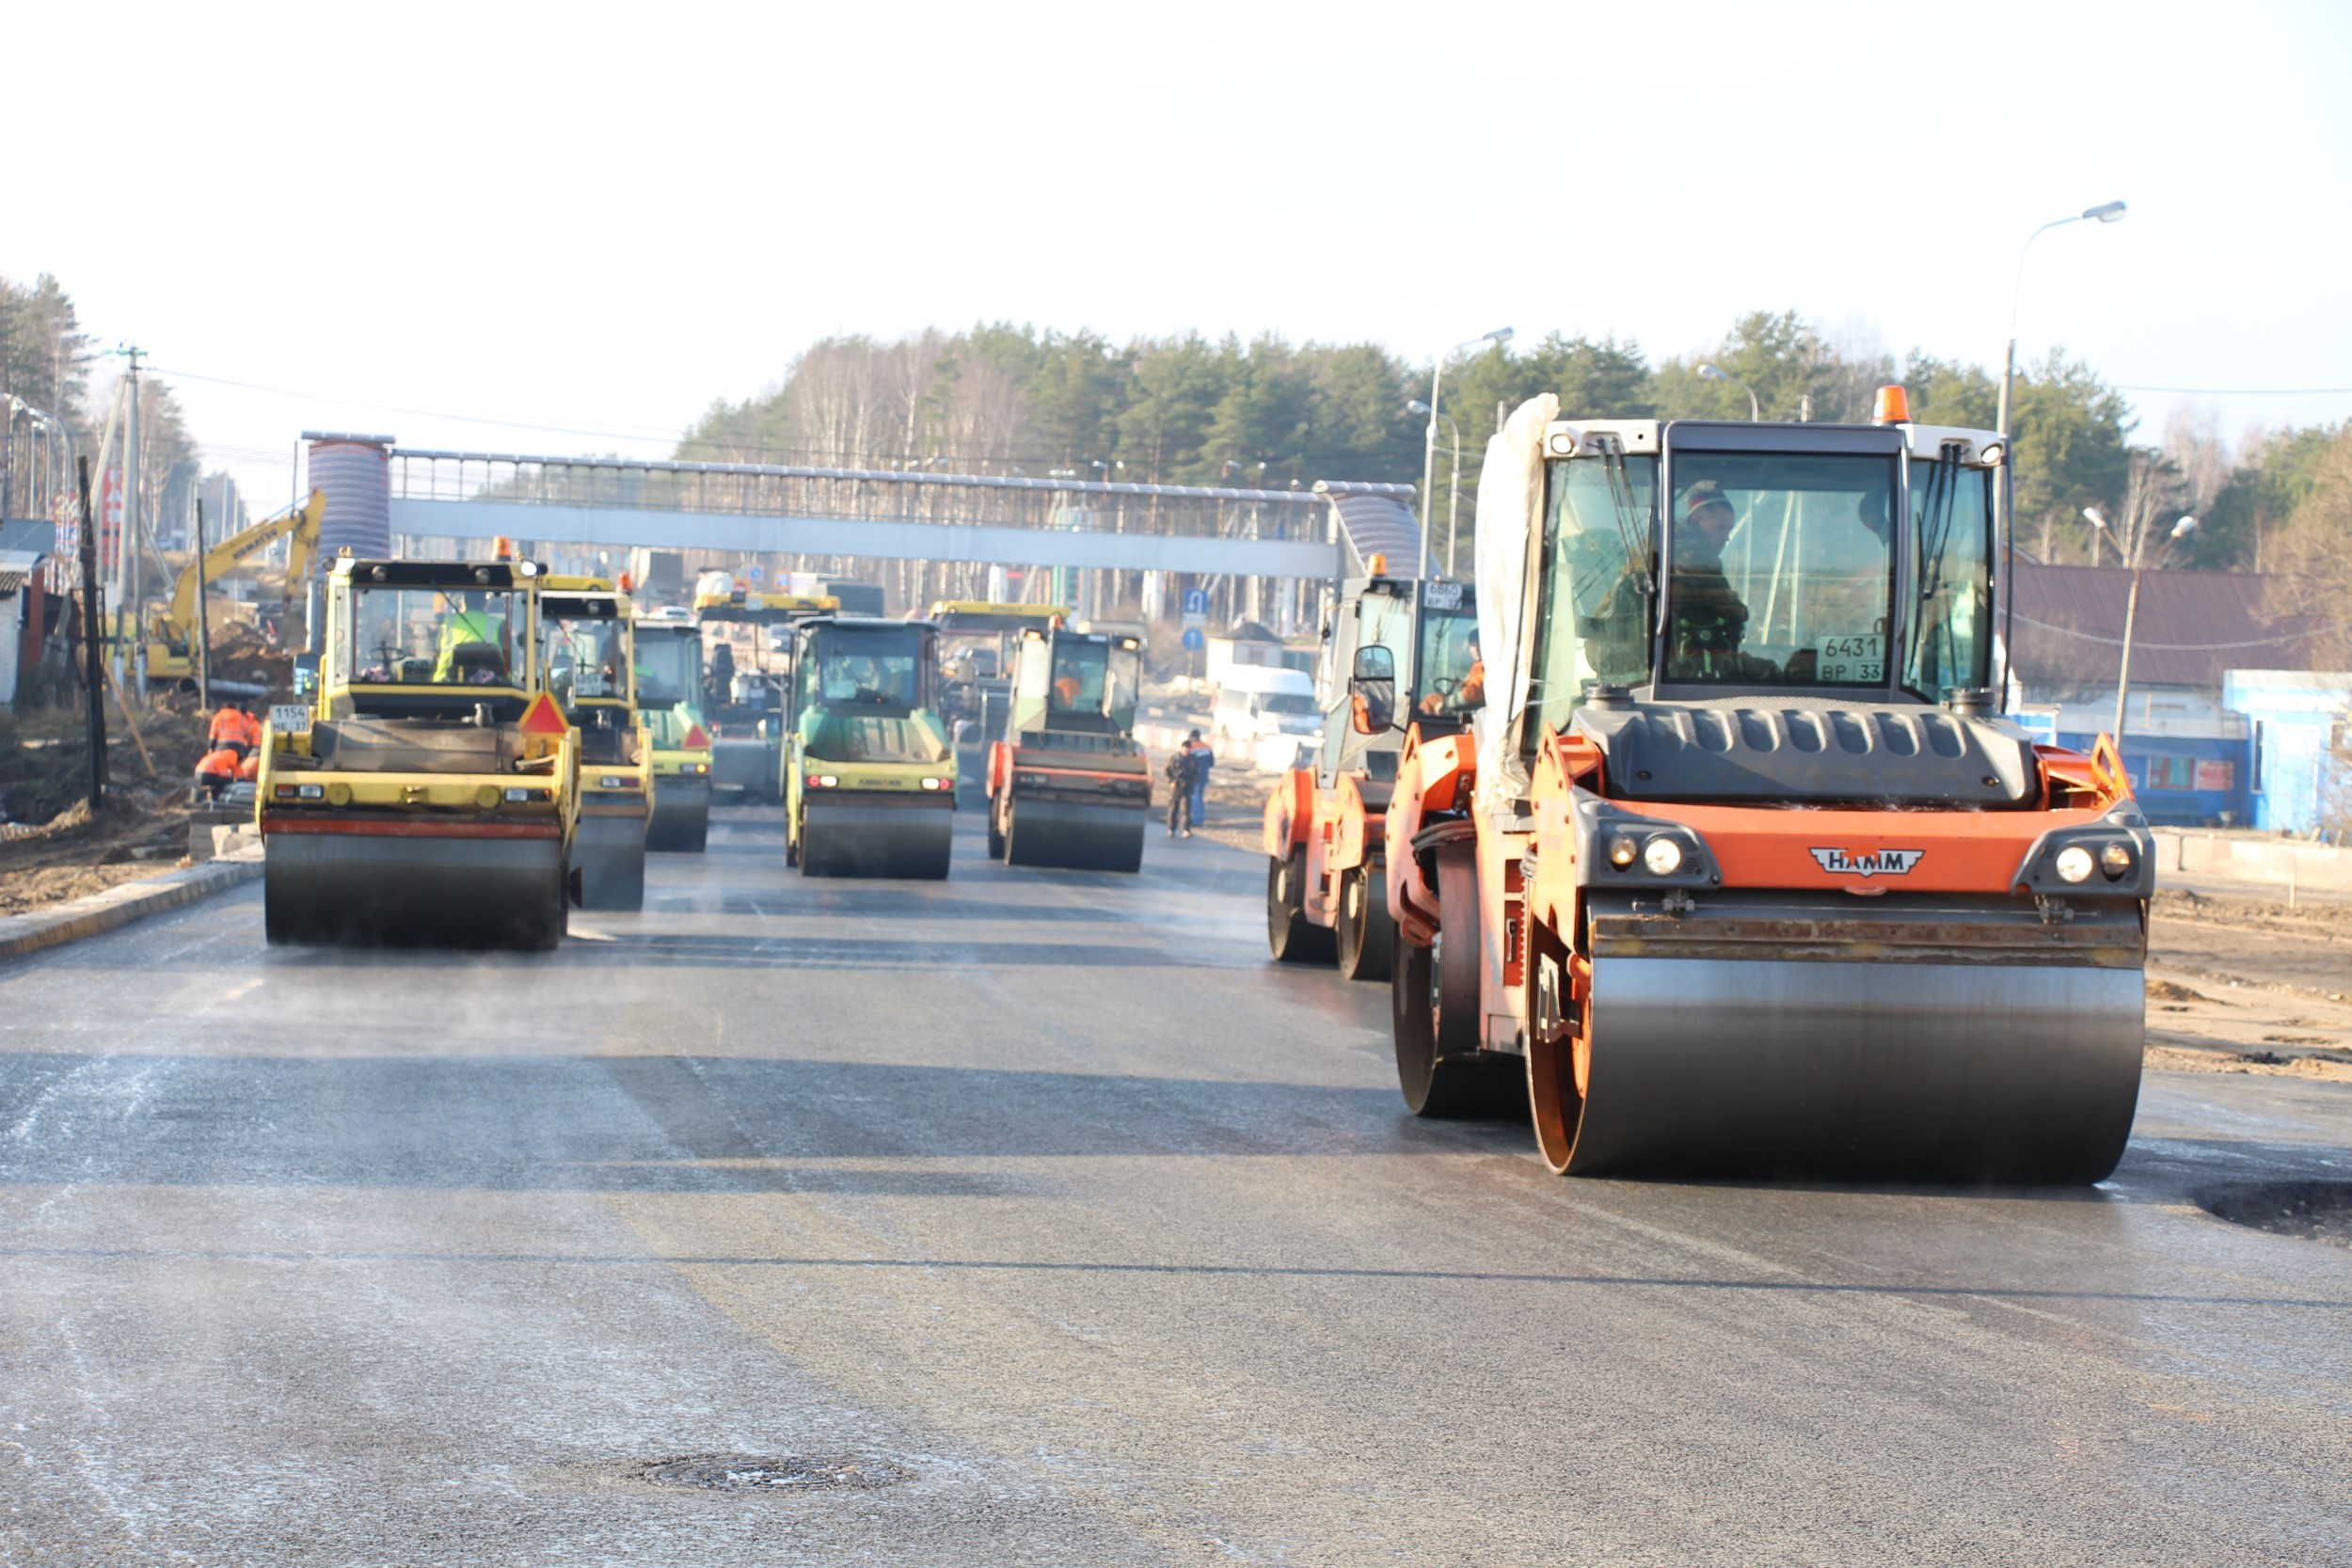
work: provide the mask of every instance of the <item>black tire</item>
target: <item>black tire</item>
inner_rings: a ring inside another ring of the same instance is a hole
[[[1334,929],[1338,967],[1344,978],[1379,982],[1389,980],[1394,942],[1394,924],[1387,905],[1385,883],[1374,883],[1369,868],[1359,868],[1343,875]]]
[[[787,817],[787,838],[785,849],[785,864],[787,869],[800,867],[803,860],[801,846],[790,821]]]
[[[1524,1116],[1527,1100],[1521,1064],[1507,1055],[1489,1056],[1480,1051],[1480,914],[1473,851],[1466,845],[1438,851],[1438,898],[1445,926],[1433,947],[1416,947],[1395,933],[1391,972],[1392,1019],[1400,1090],[1409,1112],[1435,1120]]]
[[[1008,843],[1007,835],[999,820],[997,803],[993,799],[988,800],[986,820],[987,852],[992,860],[1002,861],[1007,858]]]
[[[1335,956],[1334,933],[1306,918],[1302,907],[1305,874],[1305,850],[1294,850],[1286,861],[1269,857],[1266,898],[1269,949],[1275,960],[1289,963],[1329,963]]]

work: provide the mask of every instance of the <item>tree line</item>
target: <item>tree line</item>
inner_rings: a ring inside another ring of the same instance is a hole
[[[73,448],[95,462],[115,388],[92,397],[92,370],[101,362],[94,337],[83,329],[73,299],[56,277],[43,273],[29,286],[0,277],[0,419],[5,420],[5,438],[0,438],[0,516],[53,516],[73,495],[74,480],[61,443],[43,434],[17,403],[56,419],[72,433]],[[168,384],[150,374],[140,379],[141,493],[147,499],[150,520],[166,535],[183,533],[202,476],[201,452]]]
[[[742,403],[716,402],[677,443],[679,459],[901,468],[924,464],[956,470],[1279,488],[1335,479],[1420,483],[1424,419],[1406,406],[1429,395],[1429,369],[1372,343],[1333,344],[1189,333],[1115,343],[1101,336],[998,323],[884,341],[860,336],[825,338],[797,357],[780,381]],[[2117,551],[2081,515],[2090,506],[2112,521],[2181,510],[2204,523],[2174,562],[2247,570],[2272,563],[2322,452],[2345,440],[2344,427],[2249,435],[2233,455],[2209,414],[2176,418],[2157,441],[2142,439],[2128,402],[2086,364],[2058,351],[2020,368],[2012,396],[2020,547],[2044,561],[2114,562]],[[1463,488],[1470,491],[1498,413],[1542,390],[1558,391],[1565,410],[1622,417],[1745,419],[1752,388],[1764,419],[1867,420],[1877,386],[1903,383],[1918,420],[1991,429],[1996,420],[1998,373],[1975,363],[1836,342],[1795,311],[1745,314],[1705,353],[1651,359],[1635,341],[1559,334],[1456,359],[1446,370],[1442,408],[1460,434]],[[1454,430],[1442,433],[1435,484],[1443,492]],[[1729,379],[1701,377],[1703,364]]]

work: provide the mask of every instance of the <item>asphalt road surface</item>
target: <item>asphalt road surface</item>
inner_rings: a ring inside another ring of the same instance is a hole
[[[771,816],[727,815],[705,857],[659,856],[643,915],[575,915],[576,938],[547,958],[265,950],[258,889],[0,969],[0,1562],[155,1563],[1986,1563],[2352,1561],[2352,1248],[2224,1223],[2198,1203],[2262,1180],[2351,1178],[2352,1089],[2292,1080],[2152,1075],[2124,1168],[2098,1192],[2042,1195],[1567,1181],[1545,1174],[1518,1127],[1415,1124],[1394,1094],[1383,990],[1265,963],[1258,862],[1228,847],[1155,838],[1139,879],[992,867],[967,815],[946,884],[808,882],[786,873]]]

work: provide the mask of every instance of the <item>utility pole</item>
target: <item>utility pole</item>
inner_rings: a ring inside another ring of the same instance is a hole
[[[79,558],[85,653],[86,732],[89,753],[87,808],[94,817],[102,809],[106,768],[106,741],[103,705],[103,669],[99,625],[99,594],[95,524],[90,503],[90,470],[87,456],[76,456],[80,523]]]
[[[196,620],[197,663],[199,690],[199,710],[209,715],[212,710],[209,681],[209,635],[205,563],[206,547],[202,499],[199,494],[195,500],[194,525],[195,529],[193,566],[196,579]]]
[[[143,563],[140,552],[143,520],[140,504],[140,390],[138,378],[141,351],[133,345],[123,351],[129,358],[129,388],[125,428],[122,545],[125,559],[124,594],[119,615],[133,638],[133,689],[143,704],[147,695],[146,636],[143,597]]]

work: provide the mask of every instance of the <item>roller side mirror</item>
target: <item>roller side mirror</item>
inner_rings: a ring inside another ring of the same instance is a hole
[[[1353,727],[1358,734],[1371,736],[1384,733],[1394,727],[1396,691],[1393,652],[1385,646],[1372,645],[1356,649],[1348,683]]]

